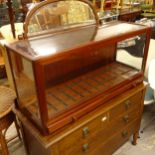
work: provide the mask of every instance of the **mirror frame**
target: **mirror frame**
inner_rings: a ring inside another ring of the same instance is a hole
[[[24,31],[23,35],[24,39],[28,39],[29,38],[27,34],[28,34],[28,26],[30,22],[30,20],[32,17],[38,10],[39,9],[42,7],[43,7],[51,3],[53,3],[61,1],[66,1],[64,0],[47,0],[43,1],[39,3],[30,10],[27,15],[23,26]],[[88,5],[92,10],[95,18],[96,24],[97,27],[99,24],[99,19],[94,7],[93,8],[93,4],[90,2],[86,0],[77,0],[75,1],[80,1],[84,3],[88,4]],[[41,34],[36,34],[34,35],[31,36],[36,36],[41,35]],[[58,30],[58,32],[63,31],[64,31],[64,29],[62,30]],[[45,32],[43,33],[42,34],[46,34]],[[49,32],[46,33],[49,34]],[[83,26],[78,26],[81,27]]]

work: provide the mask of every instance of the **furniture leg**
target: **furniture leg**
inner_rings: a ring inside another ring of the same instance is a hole
[[[132,144],[135,145],[137,144],[137,138],[139,137],[139,133],[137,132],[133,134],[133,140]]]
[[[17,122],[17,121],[16,117],[14,121],[16,129],[19,139],[22,140],[21,135],[19,129],[20,128]]]
[[[7,0],[7,3],[6,3],[8,7],[8,11],[9,15],[10,23],[13,36],[13,38],[16,38],[15,30],[14,21],[14,14],[12,6],[12,0]]]
[[[2,154],[5,155],[9,155],[9,154],[6,141],[4,136],[3,135],[2,131],[0,131],[0,141],[2,149]]]

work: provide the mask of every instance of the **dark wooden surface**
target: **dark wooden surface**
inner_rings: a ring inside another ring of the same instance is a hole
[[[13,36],[13,38],[16,38],[15,27],[14,23],[15,21],[14,17],[14,13],[12,5],[12,0],[7,0],[6,5],[7,3],[9,17],[10,21],[11,29]]]
[[[21,8],[20,9],[23,14],[22,16],[23,20],[24,23],[25,19],[25,18],[28,11],[28,6],[26,6],[32,3],[32,0],[20,0],[21,6]]]
[[[142,12],[143,11],[139,8],[132,8],[134,9],[130,9],[120,10],[119,13],[118,19],[122,21],[133,22],[135,22],[136,19],[139,19]]]

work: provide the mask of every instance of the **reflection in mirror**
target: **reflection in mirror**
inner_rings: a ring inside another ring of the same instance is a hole
[[[116,60],[120,62],[128,65],[140,71],[142,70],[142,63],[144,51],[145,46],[146,36],[144,35],[139,35],[141,36],[136,36],[126,40],[122,41],[118,43],[117,55]]]
[[[88,42],[93,40],[96,34],[97,28],[96,26],[89,26],[89,27],[74,31],[72,31],[67,33],[63,33],[63,37],[62,38],[62,34],[58,34],[52,37],[51,36],[41,37],[33,40],[33,39],[29,41],[29,45],[24,45],[23,44],[24,48],[21,47],[21,43],[19,43],[18,47],[23,48],[21,49],[26,49],[26,47],[31,46],[31,49],[29,50],[28,48],[29,52],[31,50],[32,51],[34,52],[30,52],[28,53],[34,56],[47,56],[54,55],[60,52],[61,51],[66,51],[71,48],[88,43]],[[78,34],[82,34],[83,37],[80,37],[82,36]],[[72,39],[73,38],[75,39]],[[41,43],[43,44],[40,44]]]
[[[59,1],[51,2],[49,1],[40,3],[36,8],[38,7],[34,12],[32,9],[30,14],[32,14],[25,23],[25,27],[28,27],[28,29],[26,33],[28,33],[28,36],[39,34],[41,33],[41,34],[50,30],[51,31],[55,32],[57,30],[61,30],[67,28],[76,27],[86,25],[95,24],[96,22],[96,18],[92,9],[88,4],[82,1],[78,1],[74,0],[75,1],[69,0],[65,1]]]

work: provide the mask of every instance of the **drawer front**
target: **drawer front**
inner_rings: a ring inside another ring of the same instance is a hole
[[[111,109],[109,114],[110,116],[110,120],[117,119],[115,118],[119,117],[119,115],[123,114],[123,113],[131,111],[139,107],[141,99],[142,93],[143,92],[140,92],[135,95],[129,98],[123,102],[119,104],[113,108]]]
[[[103,123],[101,119],[106,117],[106,114],[101,117],[99,117],[94,121],[97,122],[97,125],[93,126],[94,122],[91,122],[82,128],[63,139],[59,144],[59,148],[60,154],[66,155],[70,155],[74,154],[79,155],[108,155],[107,151],[107,147],[111,146],[103,146],[102,150],[101,152],[99,148],[96,152],[96,147],[99,146],[104,143],[117,132],[122,130],[124,127],[124,130],[116,136],[119,137],[118,143],[120,140],[121,144],[120,142],[121,145],[131,134],[134,131],[135,127],[137,124],[131,122],[135,122],[135,118],[137,118],[138,114],[136,111],[137,110],[135,110],[131,112],[120,116],[120,117],[113,121],[109,123],[109,120],[108,120]],[[84,131],[85,132],[88,134],[85,135]],[[89,128],[89,133],[88,133],[87,132]],[[129,124],[133,123],[132,124],[132,125]]]
[[[97,131],[99,132],[92,136],[91,134],[91,139],[90,139],[83,144],[83,146],[85,145],[87,146],[86,151],[82,152],[89,155],[110,155],[111,151],[110,154],[107,150],[107,148],[111,147],[110,143],[109,145],[107,145],[103,146],[102,151],[99,148],[96,152],[96,147],[99,146],[104,143],[107,143],[109,138],[113,137],[117,132],[122,130],[122,131],[121,134],[119,132],[119,138],[118,142],[120,139],[120,144],[114,144],[114,145],[118,146],[122,144],[123,142],[127,140],[127,139],[133,132],[136,127],[137,123],[132,123],[138,118],[138,114],[137,110],[133,110],[133,111],[126,113],[123,115],[122,115],[116,119],[112,121],[109,121],[109,122],[106,127],[101,129]],[[125,129],[123,130],[121,129]],[[116,139],[118,139],[117,137]],[[115,150],[114,148],[113,150]],[[131,124],[133,125],[130,125]],[[114,147],[115,149],[115,146]]]
[[[97,146],[98,147],[106,143],[112,143],[113,142],[115,144],[112,144],[114,148],[120,144],[122,144],[131,134],[135,128],[136,124],[132,123],[138,118],[139,112],[138,108],[141,97],[141,92],[140,92],[121,103],[119,104],[118,104],[107,112],[104,113],[99,116],[72,133],[61,140],[58,144],[58,146],[59,154],[68,155],[74,155],[72,154],[81,155],[108,155],[107,150],[108,145],[107,144],[101,152],[99,148],[98,152],[95,151]],[[112,140],[108,142],[110,137],[112,137],[121,130],[124,129],[116,138],[118,142]],[[130,126],[129,128],[127,127]]]
[[[96,154],[96,150],[95,152],[96,147],[98,147],[101,143],[101,142],[103,143],[105,139],[101,137],[99,137],[93,136],[95,137],[91,137],[91,139],[87,140],[89,139],[81,140],[77,141],[71,145],[69,145],[71,146],[65,149],[64,145],[63,147],[62,144],[59,144],[59,149],[58,147],[59,153],[61,155],[74,155],[72,154],[79,155],[104,155],[102,154]],[[107,155],[106,153],[105,155]],[[103,151],[102,152],[103,154]]]
[[[90,153],[99,142],[98,143],[98,138],[96,138],[96,135],[102,131],[103,131],[102,137],[105,138],[106,138],[107,134],[107,129],[109,128],[106,128],[109,123],[109,117],[108,113],[105,113],[90,122],[86,124],[82,127],[66,137],[59,142],[58,146],[59,148],[60,154],[67,155],[79,154],[81,155],[82,153],[86,154],[90,154]]]
[[[115,119],[111,120],[110,123],[109,134],[111,135],[115,134],[115,133],[123,128],[124,128],[132,122],[139,117],[138,108],[130,112],[127,112],[120,116]]]
[[[122,130],[121,131],[120,133],[115,136],[110,140],[109,139],[108,143],[104,146],[108,148],[108,153],[111,154],[119,148],[122,144],[128,140],[131,135],[136,132],[138,125],[138,120],[136,120],[128,126]]]
[[[133,133],[136,132],[138,122],[137,120],[133,122],[132,123],[122,130],[119,130],[121,131],[117,134],[116,134],[105,143],[102,143],[99,145],[98,146],[93,152],[94,153],[90,155],[112,155],[112,153],[113,153],[125,142],[126,142]]]

